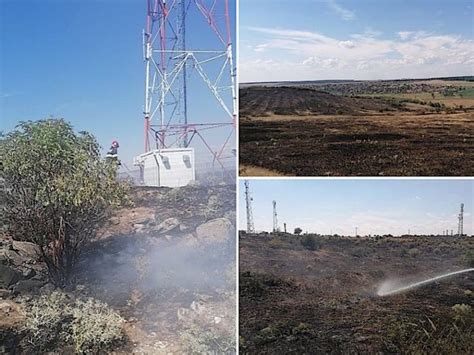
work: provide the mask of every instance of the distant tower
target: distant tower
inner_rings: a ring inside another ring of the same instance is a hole
[[[284,225],[284,232],[287,233],[287,227],[285,222]]]
[[[278,225],[277,214],[276,205],[276,201],[273,201],[273,232],[278,232]]]
[[[463,234],[463,219],[464,205],[465,204],[461,203],[460,214],[459,212],[458,221],[458,236],[462,236]]]
[[[249,182],[247,179],[244,183],[245,187],[246,206],[247,222],[247,233],[254,233],[255,231],[253,219],[252,204],[253,199],[252,198],[250,193]]]

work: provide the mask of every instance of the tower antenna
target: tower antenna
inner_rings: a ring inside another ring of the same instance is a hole
[[[273,206],[273,231],[274,233],[279,231],[278,224],[277,213],[276,206],[276,202],[275,200],[272,202]]]
[[[135,165],[140,166],[142,180],[146,185],[163,186],[169,177],[160,174],[172,174],[172,179],[180,181],[179,186],[185,185],[195,176],[183,177],[191,168],[194,173],[194,150],[191,145],[199,141],[202,149],[209,152],[208,156],[213,166],[220,166],[233,181],[234,163],[230,169],[224,165],[224,159],[234,159],[233,149],[237,107],[235,75],[229,8],[229,0],[146,0],[147,7],[145,28],[143,32],[143,53],[145,65],[144,106],[144,153],[135,158]],[[203,131],[218,130],[217,147],[212,147]],[[216,110],[210,113],[206,112],[194,102]]]
[[[249,181],[247,180],[246,179],[244,183],[245,187],[246,209],[247,221],[247,233],[254,233],[255,231],[253,218],[252,203],[253,199],[250,192]]]
[[[460,212],[458,216],[458,236],[462,236],[463,234],[463,219],[464,207],[464,203],[461,203],[460,210]]]

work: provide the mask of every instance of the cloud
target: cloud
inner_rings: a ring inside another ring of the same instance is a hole
[[[401,31],[397,33],[399,37],[403,40],[406,40],[411,37],[414,32],[410,31]]]
[[[341,41],[340,40],[339,45],[346,48],[354,48],[355,46],[354,42],[352,41]]]
[[[338,4],[337,4],[335,0],[328,0],[327,2],[329,7],[340,17],[344,20],[348,21],[349,20],[353,20],[355,17],[355,13],[352,11]]]
[[[278,28],[246,27],[250,32],[258,32],[262,36],[256,36],[261,42],[252,46],[253,59],[248,50],[242,51],[240,65],[241,81],[299,80],[324,79],[383,79],[467,75],[472,74],[472,66],[474,59],[474,40],[457,35],[428,33],[423,31],[400,31],[393,34],[392,38],[379,38],[374,30],[349,35],[348,38],[335,38],[316,32]],[[262,67],[262,61],[272,59],[271,66]]]

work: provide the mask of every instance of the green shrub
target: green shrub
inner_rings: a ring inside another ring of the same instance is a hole
[[[3,205],[0,211],[0,225],[8,225],[7,232],[14,239],[35,243],[39,248],[42,260],[46,263],[51,280],[56,286],[65,287],[70,283],[72,273],[82,251],[86,245],[95,235],[98,228],[106,222],[112,208],[129,201],[125,196],[129,187],[116,179],[117,165],[101,158],[99,145],[94,137],[86,132],[75,132],[69,123],[61,119],[48,119],[34,122],[23,122],[5,136],[0,147],[0,175],[6,188],[0,190],[0,199]]]
[[[464,254],[463,259],[464,263],[470,267],[474,267],[474,250],[469,250]]]
[[[301,243],[306,249],[314,251],[315,250],[319,249],[319,243],[315,236],[310,235],[306,235],[302,238]]]
[[[453,314],[454,312],[453,318],[455,321],[464,323],[470,321],[474,321],[473,316],[472,308],[470,305],[462,304],[456,304],[452,306]]]

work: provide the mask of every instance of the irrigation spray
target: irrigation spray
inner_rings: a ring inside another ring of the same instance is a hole
[[[428,284],[435,281],[453,276],[460,274],[474,271],[474,268],[469,268],[463,270],[446,273],[438,276],[433,277],[429,279],[417,282],[411,283],[407,285],[401,285],[389,280],[382,283],[379,287],[377,291],[377,296],[386,296],[395,294],[399,293]]]

